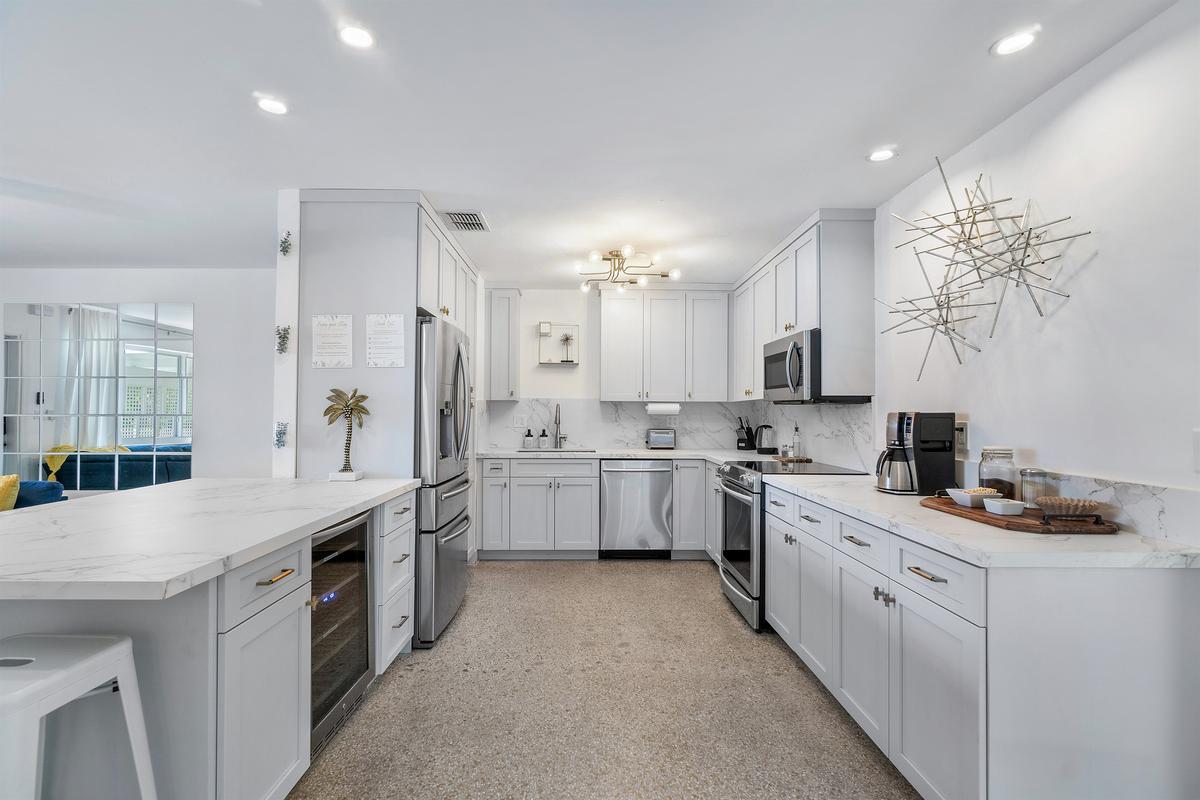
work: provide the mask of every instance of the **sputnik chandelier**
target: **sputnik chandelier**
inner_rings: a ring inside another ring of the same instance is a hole
[[[916,380],[920,381],[935,339],[942,335],[961,366],[966,350],[983,351],[964,336],[961,326],[990,306],[991,323],[987,338],[994,337],[1001,309],[1008,291],[1027,294],[1038,316],[1044,316],[1043,303],[1047,294],[1066,299],[1070,294],[1050,285],[1054,276],[1045,265],[1063,257],[1068,241],[1089,235],[1091,231],[1061,234],[1051,228],[1072,219],[1068,216],[1037,224],[1031,220],[1032,201],[1027,201],[1022,213],[1012,213],[1004,206],[1014,198],[989,199],[984,187],[984,176],[980,173],[972,187],[964,188],[960,203],[948,183],[940,159],[935,159],[952,210],[936,213],[926,212],[912,220],[893,214],[913,236],[895,247],[911,246],[923,277],[922,296],[900,297],[894,304],[877,299],[899,321],[880,332],[902,334],[926,331],[931,332]]]
[[[593,272],[581,261],[575,263],[577,273],[584,278],[579,288],[583,292],[590,292],[593,283],[600,284],[607,283],[615,285],[618,292],[624,292],[627,286],[634,284],[643,287],[647,286],[651,278],[664,278],[674,281],[680,280],[681,274],[679,269],[663,271],[660,266],[662,259],[661,255],[650,256],[637,252],[632,244],[627,244],[618,250],[614,249],[605,254],[593,250],[589,255],[588,261],[598,266]],[[607,268],[598,268],[601,261],[607,262]],[[646,262],[635,264],[630,261]]]

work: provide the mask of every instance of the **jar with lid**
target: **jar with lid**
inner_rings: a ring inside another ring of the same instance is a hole
[[[979,485],[983,488],[991,488],[997,490],[1002,498],[1016,499],[1017,477],[1017,469],[1013,460],[1013,448],[1001,446],[989,446],[982,449],[982,455],[979,466]]]
[[[1020,469],[1021,485],[1021,498],[1024,502],[1027,509],[1038,509],[1036,498],[1050,495],[1048,474],[1044,469],[1030,467]]]

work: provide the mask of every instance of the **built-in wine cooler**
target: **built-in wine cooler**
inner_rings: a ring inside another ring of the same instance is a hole
[[[355,707],[373,676],[373,657],[371,639],[371,594],[369,565],[371,536],[369,511],[312,537],[312,643],[311,664],[312,718],[312,748],[314,753],[319,750]]]

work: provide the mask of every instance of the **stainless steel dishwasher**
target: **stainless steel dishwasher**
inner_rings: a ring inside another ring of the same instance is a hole
[[[672,509],[673,501],[672,462],[668,460],[603,460],[601,464],[600,557],[613,557],[669,558],[672,546]]]

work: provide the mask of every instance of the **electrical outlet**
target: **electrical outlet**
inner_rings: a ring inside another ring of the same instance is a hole
[[[529,427],[529,416],[526,414],[513,415],[513,427],[524,429]]]
[[[968,424],[965,420],[956,420],[955,425],[955,456],[956,460],[965,461],[969,459]]]

